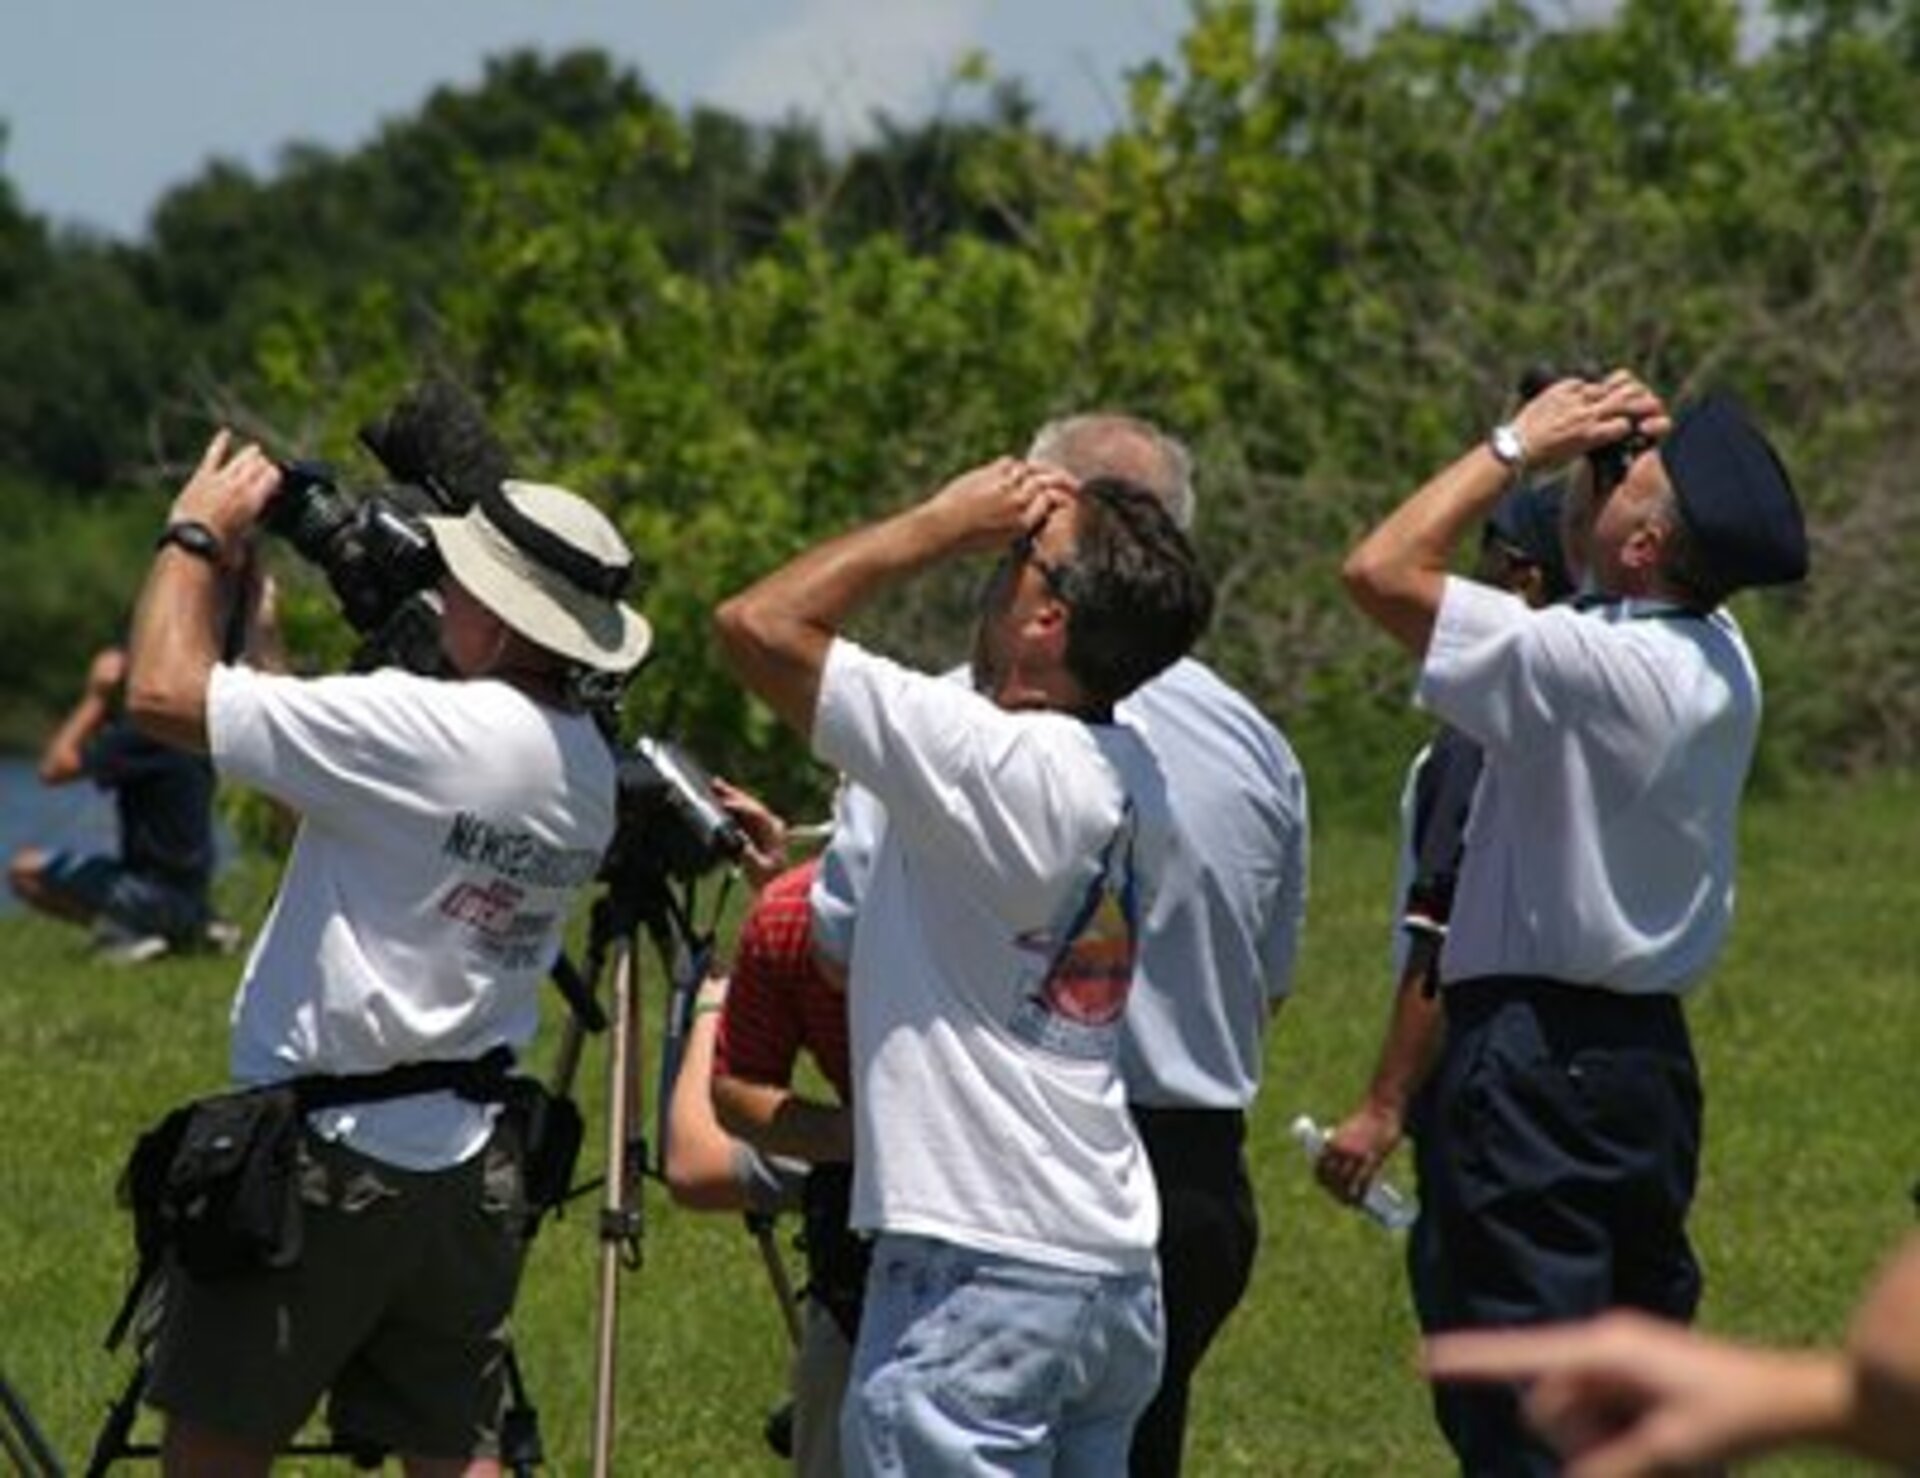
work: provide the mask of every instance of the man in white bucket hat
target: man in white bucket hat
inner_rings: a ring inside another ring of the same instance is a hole
[[[426,520],[445,565],[441,641],[449,678],[392,670],[298,680],[219,663],[215,615],[238,552],[282,482],[280,468],[252,445],[234,452],[221,432],[176,500],[140,603],[131,646],[129,711],[156,738],[210,754],[220,775],[258,787],[304,817],[277,899],[248,961],[233,1013],[231,1075],[240,1086],[345,1074],[385,1074],[403,1064],[452,1064],[458,1072],[534,1036],[539,982],[554,960],[577,892],[594,878],[617,821],[614,754],[577,700],[583,676],[628,674],[649,648],[649,625],[621,600],[632,558],[615,527],[586,501],[560,488],[516,481],[487,486],[465,517]],[[306,1113],[297,1184],[304,1233],[297,1257],[219,1279],[188,1271],[181,1250],[168,1270],[167,1313],[152,1357],[148,1398],[167,1415],[162,1457],[168,1473],[262,1474],[326,1393],[335,1437],[401,1453],[413,1474],[497,1473],[505,1324],[517,1287],[526,1218],[516,1137],[492,1104],[447,1089],[354,1098]]]
[[[590,504],[562,487],[508,480],[496,496],[484,497],[466,516],[425,519],[453,579],[510,629],[546,652],[592,670],[625,673],[635,667],[648,651],[652,635],[646,620],[619,600],[630,578],[631,555],[616,528]]]

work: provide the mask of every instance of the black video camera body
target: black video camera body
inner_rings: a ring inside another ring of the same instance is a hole
[[[747,840],[739,825],[715,798],[711,776],[688,752],[673,742],[643,736],[618,756],[618,820],[615,840],[602,870],[612,879],[635,873],[691,880],[741,856]]]
[[[394,480],[392,486],[354,496],[342,490],[326,463],[299,461],[281,463],[282,485],[263,514],[262,523],[325,574],[346,619],[362,639],[353,664],[358,669],[391,664],[432,676],[445,671],[439,644],[440,606],[436,587],[444,567],[423,519],[427,514],[460,515],[509,475],[507,457],[475,404],[451,382],[430,379],[397,402],[387,415],[362,427],[358,437]]]
[[[427,676],[445,675],[437,588],[444,565],[423,517],[463,514],[511,476],[506,454],[472,401],[449,381],[429,380],[401,399],[385,417],[361,428],[359,438],[394,480],[394,485],[357,495],[344,492],[325,463],[282,462],[282,485],[263,515],[263,524],[324,572],[347,620],[362,639],[353,664],[357,669],[393,664]],[[688,882],[742,855],[747,837],[714,796],[711,777],[689,753],[670,741],[641,737],[631,749],[617,752],[618,819],[601,875],[617,888],[647,895],[668,878]],[[619,680],[601,692],[587,673],[580,692],[611,742],[615,742]]]
[[[364,642],[356,667],[390,662],[429,675],[440,670],[437,599],[433,593],[443,568],[436,546],[418,515],[391,495],[377,493],[356,499],[340,491],[329,466],[308,460],[281,463],[282,485],[262,517],[263,525],[325,573],[344,616]]]

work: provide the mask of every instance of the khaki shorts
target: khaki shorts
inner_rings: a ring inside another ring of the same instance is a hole
[[[208,1283],[171,1268],[146,1398],[169,1416],[278,1449],[288,1444],[327,1392],[329,1425],[336,1439],[423,1457],[462,1458],[496,1455],[505,1382],[506,1326],[521,1270],[525,1219],[518,1153],[509,1134],[498,1131],[484,1151],[458,1167],[436,1172],[403,1171],[308,1134],[302,1168],[306,1243],[297,1267]]]

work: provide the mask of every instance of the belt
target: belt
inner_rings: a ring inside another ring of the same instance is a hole
[[[1524,1006],[1543,1020],[1575,1028],[1615,1026],[1622,1030],[1685,1030],[1685,1017],[1679,997],[1666,992],[1629,994],[1599,985],[1576,983],[1544,976],[1496,975],[1445,982],[1440,995],[1449,1025],[1471,1028],[1509,1006]]]

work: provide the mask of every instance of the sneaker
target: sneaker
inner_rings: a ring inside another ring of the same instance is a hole
[[[155,934],[143,935],[127,933],[98,937],[93,948],[93,957],[101,962],[116,965],[132,965],[146,963],[163,957],[172,952],[172,946],[164,936]]]
[[[245,939],[244,930],[238,925],[228,920],[212,919],[205,927],[202,937],[203,946],[211,952],[224,956],[233,955],[239,950]]]

